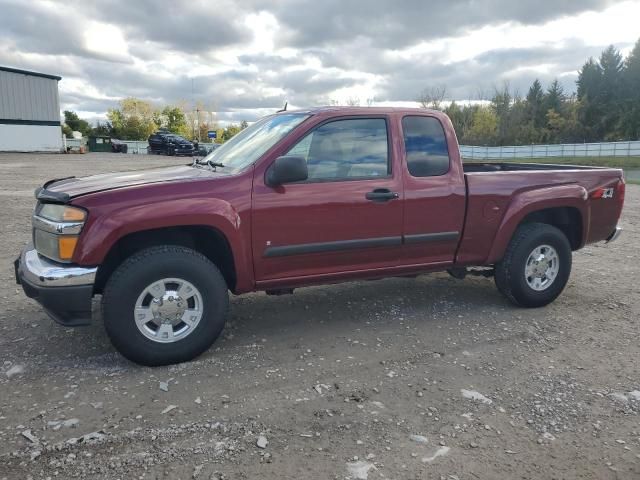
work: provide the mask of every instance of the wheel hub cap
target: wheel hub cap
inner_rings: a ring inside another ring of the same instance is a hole
[[[194,331],[203,315],[203,301],[202,296],[196,287],[188,281],[177,278],[166,278],[148,285],[139,296],[134,307],[134,318],[139,331],[146,337],[154,341],[162,343],[169,343],[183,339]]]
[[[557,276],[559,269],[559,258],[555,249],[548,245],[542,245],[535,248],[529,255],[526,262],[525,271],[525,278],[529,286],[536,291],[542,291],[548,288],[554,281]]]
[[[155,297],[151,303],[151,310],[154,316],[154,320],[160,321],[162,323],[168,323],[174,325],[180,323],[182,317],[187,309],[187,302],[178,295],[165,294],[157,300]]]

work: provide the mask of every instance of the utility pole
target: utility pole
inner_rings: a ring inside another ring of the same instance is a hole
[[[194,109],[195,109],[194,90],[194,81],[193,77],[191,82],[192,98],[192,104]],[[191,123],[192,125],[192,138],[195,138],[195,129],[194,122],[193,119]]]

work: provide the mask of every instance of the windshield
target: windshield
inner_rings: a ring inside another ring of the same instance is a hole
[[[305,114],[295,114],[282,114],[265,117],[242,131],[213,151],[204,158],[200,163],[213,163],[224,166],[224,173],[236,173],[258,160],[264,153],[309,116]]]

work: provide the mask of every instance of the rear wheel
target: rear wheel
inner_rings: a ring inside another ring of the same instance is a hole
[[[570,245],[568,240],[562,231],[551,225],[539,223],[532,223],[519,226],[509,244],[502,260],[496,264],[495,273],[495,281],[498,289],[510,300],[517,305],[525,307],[539,307],[549,304],[558,297],[566,285],[570,275],[572,263],[572,254]]]
[[[113,344],[125,357],[139,364],[151,366],[171,364],[191,360],[207,350],[220,334],[224,326],[228,308],[227,286],[221,273],[213,263],[196,251],[178,246],[160,246],[143,250],[126,260],[111,276],[104,291],[102,305],[106,330]]]

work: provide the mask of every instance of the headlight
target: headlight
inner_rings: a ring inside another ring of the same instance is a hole
[[[34,233],[33,237],[36,250],[42,255],[55,261],[64,262],[70,262],[73,256],[80,232],[86,218],[86,212],[81,209],[65,205],[51,204],[40,204],[36,210],[33,220]]]
[[[37,214],[42,217],[55,222],[83,222],[86,217],[86,212],[81,209],[65,205],[51,204],[42,204]]]

